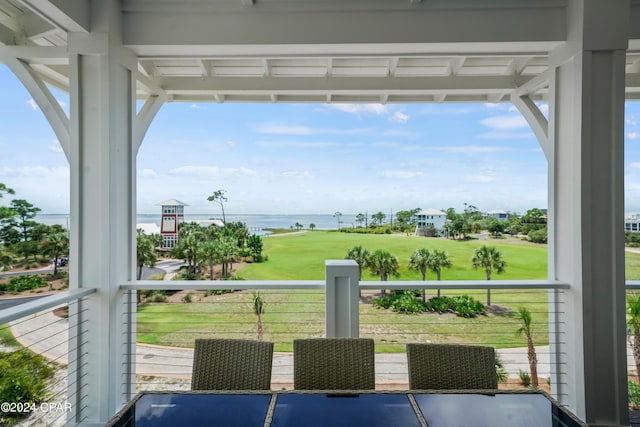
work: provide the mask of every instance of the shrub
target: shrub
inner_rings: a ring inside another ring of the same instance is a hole
[[[425,306],[425,310],[439,313],[452,312],[460,317],[473,318],[486,313],[486,308],[481,302],[467,295],[461,295],[463,296],[447,297],[449,296],[434,297],[428,300]]]
[[[520,370],[519,371],[519,377],[522,385],[526,386],[527,387],[531,385],[531,376],[528,372]]]
[[[391,306],[391,299],[387,297],[383,297],[381,298],[377,298],[372,300],[372,303],[374,307],[382,309],[389,309]]]
[[[168,299],[165,291],[161,290],[156,290],[152,291],[148,298],[149,302],[156,303],[163,303],[168,301]]]
[[[498,382],[506,382],[508,378],[507,374],[505,370],[502,362],[499,353],[495,352],[495,364]]]
[[[486,308],[482,303],[467,295],[452,297],[443,296],[441,297],[434,297],[423,303],[419,298],[422,293],[418,290],[404,290],[402,291],[396,291],[386,296],[373,300],[373,306],[377,308],[387,309],[391,309],[396,312],[411,314],[428,311],[441,313],[452,312],[461,317],[472,318],[486,313]]]
[[[485,306],[479,301],[467,295],[460,296],[456,296],[451,298],[451,309],[457,316],[462,317],[472,318],[478,316],[476,315],[485,314],[486,310]]]
[[[628,394],[629,406],[633,409],[640,409],[640,384],[633,381],[628,381]]]
[[[189,303],[193,302],[193,294],[192,292],[188,292],[188,293],[182,296],[181,301],[184,303]]]
[[[532,231],[531,230],[528,234],[528,240],[534,243],[547,243],[547,229],[545,228],[541,228],[543,229]]]
[[[17,293],[34,289],[41,287],[46,287],[47,283],[41,276],[35,275],[28,276],[20,276],[14,277],[10,280],[9,284],[6,285],[5,290],[9,292],[13,292]]]
[[[450,298],[442,296],[440,297],[433,297],[428,300],[425,305],[426,311],[442,313],[448,312],[449,308],[449,302]]]
[[[406,294],[394,295],[390,296],[391,304],[391,309],[396,312],[403,313],[412,314],[419,313],[424,311],[424,305],[421,300],[417,299],[412,293],[404,293]]]
[[[28,403],[38,404],[48,397],[46,390],[47,381],[54,375],[54,367],[43,357],[22,349],[17,351],[0,353],[0,387],[0,402]],[[4,413],[0,414],[0,424],[8,425],[29,413]]]

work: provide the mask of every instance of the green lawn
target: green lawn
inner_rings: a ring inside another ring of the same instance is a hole
[[[416,249],[422,247],[445,250],[453,260],[453,269],[443,271],[443,279],[484,280],[484,272],[472,270],[470,261],[474,248],[486,243],[500,248],[507,263],[506,272],[493,279],[546,279],[547,250],[545,245],[536,245],[512,238],[465,242],[407,236],[361,235],[316,231],[294,235],[264,238],[264,252],[270,259],[264,263],[243,265],[237,274],[245,279],[260,280],[322,280],[324,276],[324,264],[326,259],[342,259],[350,247],[360,244],[370,250],[386,249],[400,259],[401,275],[397,280],[420,280],[420,275],[407,269],[409,256]],[[547,291],[497,291],[493,290],[492,303],[506,311],[470,319],[459,318],[451,314],[440,315],[434,314],[405,315],[377,309],[368,303],[370,295],[365,293],[360,309],[360,324],[361,336],[375,338],[377,352],[404,351],[404,343],[420,341],[473,343],[503,347],[521,347],[526,345],[524,338],[514,336],[519,323],[510,314],[521,306],[527,306],[533,314],[535,325],[535,341],[538,346],[548,343]],[[191,347],[196,337],[234,337],[255,338],[256,318],[251,309],[252,290],[222,295],[215,303],[203,302],[148,305],[138,308],[138,341],[152,344]],[[320,336],[324,335],[324,292],[317,290],[260,290],[266,304],[263,320],[265,332],[264,339],[276,342],[276,351],[291,351],[292,340],[299,337]],[[640,254],[627,253],[627,278],[634,279],[640,278]],[[463,292],[485,302],[486,290]],[[362,280],[380,280],[365,272]],[[444,290],[444,294],[464,293]]]
[[[264,252],[270,259],[265,263],[244,265],[237,274],[247,280],[259,280],[280,279],[287,280],[300,279],[305,280],[324,279],[325,259],[343,259],[349,249],[360,244],[371,252],[381,248],[398,257],[400,264],[400,276],[398,280],[421,280],[419,273],[408,270],[408,261],[413,251],[422,247],[433,249],[446,250],[453,263],[453,268],[443,271],[443,280],[485,280],[484,271],[471,269],[471,259],[474,249],[484,244],[495,246],[500,249],[507,263],[506,273],[497,275],[493,279],[546,279],[547,263],[546,246],[533,244],[514,238],[460,241],[400,235],[368,235],[318,231],[301,234],[275,236],[264,238]],[[363,272],[363,280],[378,280],[367,272]],[[428,280],[435,280],[435,277],[426,276]]]

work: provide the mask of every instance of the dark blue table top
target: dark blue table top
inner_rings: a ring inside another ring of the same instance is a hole
[[[405,426],[409,427],[421,425],[407,395],[403,394],[351,394],[347,395],[325,394],[321,395],[307,394],[280,394],[277,399],[271,427],[301,426],[310,427],[342,427],[365,426],[376,427]]]
[[[140,394],[109,423],[110,427],[238,426],[247,427],[271,426],[275,427],[302,426],[306,427],[325,426],[337,427],[378,426],[388,427],[395,426],[464,427],[512,427],[579,427],[585,425],[557,406],[555,402],[542,393],[432,393],[416,391],[367,393],[287,392],[276,392],[252,393],[205,392],[147,393]]]

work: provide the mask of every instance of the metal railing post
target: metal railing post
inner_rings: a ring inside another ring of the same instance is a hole
[[[326,314],[325,319],[326,331],[325,333],[326,337],[344,337],[355,338],[359,336],[359,296],[358,289],[359,285],[358,274],[359,269],[357,263],[352,260],[328,260],[325,262],[326,274],[326,293],[325,308]]]

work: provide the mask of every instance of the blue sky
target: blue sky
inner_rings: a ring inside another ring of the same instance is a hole
[[[529,208],[547,206],[547,162],[533,134],[520,114],[509,104],[206,104],[170,103],[163,106],[149,129],[138,155],[138,213],[159,213],[158,202],[174,197],[189,205],[188,213],[218,212],[220,208],[205,200],[214,190],[225,189],[227,193],[226,211],[234,214],[287,213],[332,214],[337,211],[347,214],[419,208],[454,208],[460,212],[466,202],[484,211],[499,209],[523,213]],[[41,208],[43,213],[67,213],[69,209],[69,166],[52,130],[26,90],[4,66],[0,64],[0,181],[17,191],[16,198],[25,199]],[[625,138],[626,211],[640,211],[640,103],[627,103]],[[63,108],[68,111],[68,96],[55,92]],[[6,204],[11,200],[6,197],[0,202]]]

